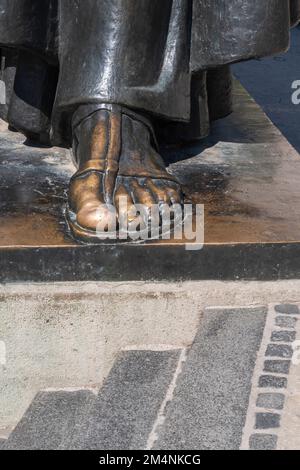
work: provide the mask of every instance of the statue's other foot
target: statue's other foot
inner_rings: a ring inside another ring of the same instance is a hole
[[[73,154],[79,169],[71,179],[69,191],[69,201],[67,215],[69,224],[74,236],[85,241],[97,241],[99,237],[99,230],[103,231],[108,230],[115,225],[119,226],[123,219],[137,228],[140,217],[145,224],[145,217],[151,218],[153,205],[157,206],[160,219],[166,207],[182,203],[182,196],[180,185],[172,175],[168,173],[162,159],[155,149],[154,137],[150,123],[144,117],[124,108],[114,105],[88,105],[80,107],[73,119]],[[138,216],[135,208],[138,204],[143,205],[144,209]]]

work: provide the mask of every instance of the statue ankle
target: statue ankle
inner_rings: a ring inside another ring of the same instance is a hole
[[[72,119],[73,155],[75,163],[79,168],[88,161],[106,157],[107,153],[113,151],[113,148],[121,148],[124,142],[130,145],[130,141],[140,139],[144,142],[151,141],[152,145],[156,146],[156,141],[154,132],[151,121],[145,116],[141,112],[137,112],[125,107],[114,104],[99,104],[93,104],[81,105],[74,114]]]

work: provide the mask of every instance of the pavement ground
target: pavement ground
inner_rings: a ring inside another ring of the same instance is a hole
[[[2,449],[141,449],[146,450],[262,449],[300,449],[300,304],[280,304],[251,307],[208,307],[202,316],[195,339],[190,347],[182,348],[130,349],[119,353],[108,376],[100,390],[45,390],[38,392],[23,417],[8,438],[1,441]]]

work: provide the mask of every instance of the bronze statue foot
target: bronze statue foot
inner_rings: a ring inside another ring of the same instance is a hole
[[[145,212],[150,221],[152,205],[158,205],[160,216],[167,205],[182,204],[182,196],[180,185],[172,175],[168,173],[162,159],[155,149],[155,139],[150,122],[142,116],[128,109],[115,105],[82,105],[75,115],[73,121],[73,154],[79,169],[72,178],[70,183],[67,216],[72,233],[76,238],[86,241],[98,241],[99,237],[97,233],[100,225],[102,231],[125,219],[136,227],[138,222],[136,213],[132,208],[141,203],[145,208]]]

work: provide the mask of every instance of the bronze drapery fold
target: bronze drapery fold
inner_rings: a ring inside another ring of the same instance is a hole
[[[0,0],[0,45],[2,49],[2,78],[6,83],[6,105],[1,105],[1,116],[13,126],[30,137],[47,141],[51,132],[51,143],[70,147],[70,124],[72,115],[79,105],[100,102],[114,103],[145,112],[159,123],[177,121],[188,123],[192,117],[191,96],[196,100],[192,90],[199,90],[200,108],[193,112],[201,117],[198,136],[207,134],[209,117],[209,100],[207,96],[207,70],[224,70],[224,79],[228,80],[228,64],[242,60],[274,54],[285,50],[289,43],[289,27],[300,19],[300,0],[94,0]],[[229,101],[223,112],[229,111]],[[196,79],[200,85],[193,85]]]

